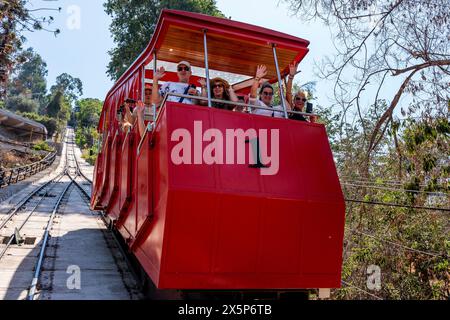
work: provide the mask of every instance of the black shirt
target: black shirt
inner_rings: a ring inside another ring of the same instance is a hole
[[[289,119],[300,121],[307,121],[307,120],[303,115],[299,114],[291,114],[289,117]]]

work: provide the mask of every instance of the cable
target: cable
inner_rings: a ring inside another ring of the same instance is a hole
[[[437,211],[450,212],[450,209],[448,208],[427,207],[421,206],[413,206],[403,205],[391,203],[387,203],[372,201],[366,201],[351,199],[345,199],[346,202],[362,203],[367,204],[384,206],[397,207],[405,208],[418,209]]]
[[[395,188],[381,187],[369,185],[357,184],[348,183],[344,182],[345,183],[341,183],[342,185],[356,187],[366,187],[371,189],[375,189],[391,191],[409,192],[412,193],[423,193],[432,195],[437,196],[448,196],[449,194],[450,193],[442,192],[432,192],[420,190],[397,189]]]
[[[355,286],[342,280],[341,279],[341,283],[346,286],[349,287],[356,289],[366,294],[379,300],[383,300],[384,299],[371,293],[365,290]]]
[[[429,252],[424,251],[405,246],[401,244],[390,241],[390,240],[379,238],[373,235],[356,230],[348,230],[353,233],[357,233],[374,239],[379,241],[388,243],[406,250],[429,256],[436,257],[446,257],[446,255],[445,254],[441,254]]]
[[[340,181],[352,183],[369,183],[375,185],[386,185],[401,186],[406,185],[404,184],[408,182],[394,181],[395,180],[389,181],[381,182],[373,180],[367,179],[352,179],[350,178],[348,179],[344,177],[339,177]],[[420,187],[427,187],[427,185],[425,184],[419,184]]]

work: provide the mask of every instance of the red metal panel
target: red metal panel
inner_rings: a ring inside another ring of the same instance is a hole
[[[99,209],[97,205],[100,188],[100,182],[102,178],[102,170],[103,166],[102,162],[104,158],[103,156],[103,152],[100,152],[97,157],[94,168],[93,181],[92,189],[91,194],[91,201],[90,206],[92,211],[93,210]]]
[[[153,156],[150,144],[152,139],[152,133],[147,133],[144,138],[137,156],[137,182],[136,195],[137,209],[136,224],[137,230],[140,230],[144,222],[149,216],[153,214],[153,206],[152,202],[153,196],[153,181],[154,177],[153,172]]]
[[[330,287],[339,287],[344,219],[344,204],[336,173],[323,126],[318,124],[305,124],[287,120],[235,113],[220,110],[168,103],[157,125],[154,154],[155,164],[155,219],[148,231],[146,240],[136,251],[136,255],[160,289],[288,289]],[[246,165],[187,165],[175,166],[170,159],[170,153],[176,142],[171,142],[171,133],[178,128],[184,128],[193,133],[193,120],[203,121],[203,131],[211,127],[220,129],[235,128],[278,129],[280,133],[280,167],[277,175],[269,176],[246,174],[260,170]],[[305,175],[304,171],[321,172],[321,181],[315,179],[313,174]],[[227,176],[233,173],[230,168],[237,172],[234,177],[242,184],[233,183]],[[318,198],[323,181],[331,185],[321,189],[327,194]]]
[[[107,206],[108,202],[105,200],[105,196],[108,194],[110,187],[111,186],[107,183],[109,179],[110,154],[111,142],[111,136],[108,134],[103,150],[103,158],[104,160],[102,164],[102,178],[100,183],[99,194],[99,200],[98,205],[103,208]]]
[[[118,223],[119,231],[127,238],[133,239],[136,234],[136,212],[137,208],[136,197],[136,176],[137,172],[136,167],[137,130],[137,125],[131,130],[133,131],[128,132],[124,140],[121,163],[122,164],[121,177],[120,200],[120,215]]]
[[[107,209],[107,214],[117,219],[120,215],[119,202],[119,187],[120,181],[121,159],[120,155],[122,148],[122,133],[118,130],[115,135],[112,143],[111,152],[111,169],[109,181],[111,188],[109,197],[109,201]]]
[[[153,169],[148,168],[148,172],[153,170],[154,174],[153,181],[154,185],[153,200],[153,212],[152,221],[148,229],[148,233],[145,237],[145,241],[136,249],[135,254],[144,268],[151,278],[155,285],[159,284],[161,266],[163,259],[163,244],[166,220],[166,216],[168,204],[168,150],[167,125],[166,110],[167,109],[163,108],[153,135],[153,141],[155,145],[152,151],[153,157]]]
[[[132,176],[133,172],[132,168],[133,164],[133,155],[134,151],[133,146],[134,142],[134,138],[132,132],[128,132],[125,136],[123,143],[121,155],[120,188],[120,199],[119,203],[120,215],[119,220],[122,225],[129,213],[128,209],[132,198]]]

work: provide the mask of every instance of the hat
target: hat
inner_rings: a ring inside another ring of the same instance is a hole
[[[218,77],[216,77],[210,80],[210,82],[211,87],[213,86],[215,82],[221,82],[223,84],[224,88],[228,90],[230,88],[230,84],[225,79]]]
[[[190,68],[191,68],[191,66],[189,62],[185,61],[181,61],[177,64],[177,68],[179,65],[185,65]]]
[[[153,85],[152,87],[152,84],[149,83],[145,83],[145,89],[152,89]]]

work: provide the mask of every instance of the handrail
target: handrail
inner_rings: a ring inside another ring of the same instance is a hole
[[[248,104],[240,102],[235,102],[217,99],[211,99],[212,102],[215,102],[227,104],[235,106],[240,106],[250,108],[266,110],[270,111],[274,111],[284,112],[283,110],[279,110],[269,107],[255,106],[257,105]],[[160,104],[163,105],[166,101],[168,97],[168,96],[172,96],[189,99],[198,100],[208,101],[208,98],[197,96],[188,95],[175,93],[167,93],[164,98],[162,103]],[[311,113],[299,112],[297,111],[287,110],[287,113],[293,114],[297,114],[310,117],[319,117],[319,115]],[[243,113],[247,113],[249,112],[245,112]]]
[[[23,166],[12,168],[0,169],[0,189],[7,186],[18,182],[24,180],[28,175],[28,177],[33,175],[44,170],[53,164],[56,157],[57,151],[52,152],[47,154],[43,159],[25,166]]]

